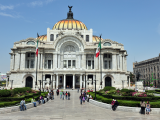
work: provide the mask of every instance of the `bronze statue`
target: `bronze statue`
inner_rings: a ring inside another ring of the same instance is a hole
[[[69,10],[70,13],[73,6],[68,6]]]

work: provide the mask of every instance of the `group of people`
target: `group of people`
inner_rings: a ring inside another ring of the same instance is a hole
[[[85,104],[85,100],[87,100],[88,103],[90,98],[91,100],[92,98],[92,96],[85,92],[87,91],[84,91],[84,93],[82,89],[81,88],[81,93],[79,97],[81,106],[83,101],[83,104]],[[78,91],[79,91],[79,90],[78,89]]]
[[[115,111],[119,104],[118,101],[113,99],[112,103],[111,101],[112,109],[114,111]]]
[[[65,91],[67,92],[61,91],[60,92],[60,100],[62,98],[63,101],[65,97],[67,101],[67,99],[70,100],[70,96],[71,96],[70,92]]]
[[[140,103],[141,109],[141,114],[144,114],[145,116],[145,107],[146,109],[146,114],[150,114],[151,110],[150,104],[148,100],[146,104],[144,100],[143,99]]]

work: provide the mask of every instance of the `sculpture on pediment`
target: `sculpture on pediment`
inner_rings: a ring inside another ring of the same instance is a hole
[[[70,45],[69,45],[65,47],[64,52],[75,52],[75,47]]]

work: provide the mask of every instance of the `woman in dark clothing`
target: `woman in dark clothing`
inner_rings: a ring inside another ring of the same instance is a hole
[[[68,92],[68,100],[70,100],[70,92]]]
[[[145,101],[143,101],[143,98],[141,102],[140,101],[141,110],[141,114],[144,114],[145,116]]]

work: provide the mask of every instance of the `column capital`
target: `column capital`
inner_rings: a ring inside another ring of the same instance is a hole
[[[75,76],[75,74],[72,75]]]
[[[67,74],[62,74],[65,76]]]

